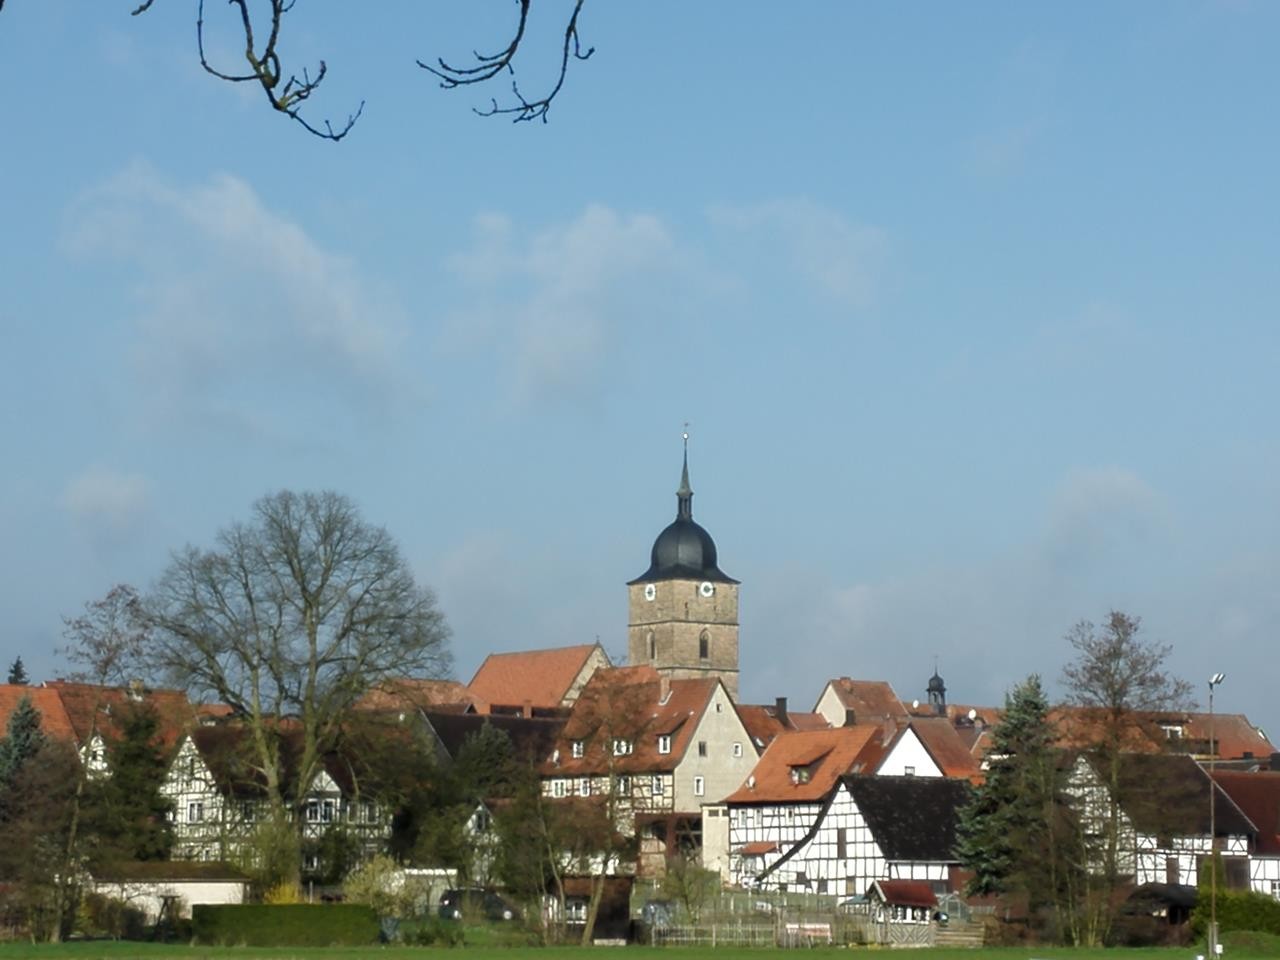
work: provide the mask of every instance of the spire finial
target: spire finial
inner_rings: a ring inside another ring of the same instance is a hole
[[[693,492],[690,485],[688,470],[688,444],[689,436],[688,429],[689,423],[685,422],[682,436],[684,448],[681,483],[677,492],[678,504],[678,510],[677,519],[692,520],[692,500]]]

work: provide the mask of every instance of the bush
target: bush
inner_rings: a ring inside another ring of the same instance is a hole
[[[422,921],[412,933],[405,938],[408,942],[423,946],[431,946],[435,945],[451,947],[460,946],[464,943],[465,938],[462,925],[454,922],[437,918],[429,918]]]
[[[1252,891],[1224,890],[1218,889],[1216,910],[1220,933],[1232,931],[1254,931],[1280,935],[1280,902],[1267,895]],[[1204,937],[1207,931],[1210,908],[1209,895],[1203,891],[1192,918],[1193,934],[1197,939]]]
[[[96,893],[87,893],[81,902],[79,924],[81,932],[90,937],[109,937],[115,939],[140,939],[145,935],[146,919],[141,910],[125,901]]]
[[[293,905],[202,905],[194,907],[192,920],[194,939],[202,945],[293,946],[368,945],[379,942],[380,927],[377,915],[369,906],[355,904]]]

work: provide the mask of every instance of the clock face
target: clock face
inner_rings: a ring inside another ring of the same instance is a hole
[[[699,592],[702,597],[710,597],[714,595],[715,589],[713,583],[704,581],[699,585]]]
[[[653,601],[656,596],[656,588],[654,584],[646,584],[644,590],[644,596],[647,601]]]

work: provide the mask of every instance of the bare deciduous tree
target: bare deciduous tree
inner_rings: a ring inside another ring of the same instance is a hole
[[[352,129],[364,110],[364,100],[338,125],[326,119],[316,124],[302,115],[302,109],[326,78],[328,67],[324,59],[317,62],[315,69],[287,70],[282,63],[280,48],[286,14],[291,13],[297,0],[267,0],[261,5],[245,0],[228,0],[236,33],[243,38],[244,64],[237,67],[213,63],[208,54],[205,39],[205,0],[198,0],[196,22],[197,50],[201,67],[213,77],[227,82],[258,84],[273,109],[296,121],[311,134],[335,142],[342,140]],[[541,96],[527,98],[515,78],[515,61],[526,38],[532,0],[517,0],[519,10],[517,23],[507,44],[494,54],[485,54],[473,49],[474,65],[456,66],[439,56],[433,62],[417,61],[418,66],[437,77],[444,89],[482,84],[505,74],[511,76],[514,103],[503,105],[494,97],[489,108],[474,110],[482,116],[509,115],[515,121],[546,120],[550,106],[564,85],[570,59],[587,60],[595,48],[582,48],[578,26],[585,0],[574,0],[563,34],[558,74],[549,90]],[[135,16],[151,10],[157,0],[143,0],[131,11]]]
[[[431,591],[418,585],[388,531],[365,522],[349,499],[334,493],[295,493],[284,490],[257,501],[249,524],[233,524],[218,533],[213,549],[186,548],[178,552],[145,604],[151,662],[188,690],[229,704],[245,727],[250,762],[266,788],[274,817],[302,822],[298,804],[319,771],[325,754],[335,748],[354,702],[370,687],[390,677],[446,674],[449,668],[448,629]],[[298,752],[284,764],[285,726]]]
[[[1141,619],[1113,609],[1101,626],[1082,620],[1065,636],[1076,656],[1063,670],[1063,680],[1069,703],[1082,710],[1092,735],[1088,751],[1105,789],[1105,806],[1090,831],[1097,833],[1101,863],[1083,875],[1086,887],[1075,900],[1082,906],[1075,921],[1077,943],[1096,945],[1104,942],[1111,928],[1115,903],[1113,893],[1121,879],[1121,835],[1124,830],[1122,769],[1124,754],[1142,743],[1145,713],[1191,708],[1191,685],[1167,671],[1166,661],[1173,648],[1140,635]]]

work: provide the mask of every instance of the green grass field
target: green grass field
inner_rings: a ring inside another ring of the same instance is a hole
[[[733,948],[702,949],[637,947],[519,947],[465,946],[456,948],[391,946],[385,947],[299,948],[210,947],[132,942],[94,941],[52,945],[0,943],[0,960],[241,960],[358,960],[369,957],[379,960],[423,960],[427,956],[451,953],[459,960],[550,960],[560,957],[600,960],[625,955],[626,960],[691,960],[696,957],[711,957],[715,960],[781,960],[786,957],[847,958],[852,954],[872,954],[888,958],[888,950],[869,948],[820,948],[796,950]],[[1108,960],[1192,960],[1202,948],[1075,949],[1052,947],[1004,947],[969,950],[935,949],[902,951],[892,954],[902,960]],[[1263,935],[1227,935],[1224,960],[1273,960],[1280,957],[1280,938]]]

